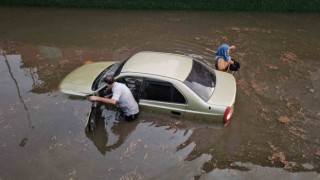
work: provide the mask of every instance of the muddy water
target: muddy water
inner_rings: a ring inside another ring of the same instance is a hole
[[[149,11],[87,10],[63,9],[1,8],[0,9],[0,49],[7,54],[0,57],[0,179],[214,179],[293,179],[320,179],[320,143],[319,139],[320,117],[320,28],[320,14],[227,13],[217,12]],[[58,85],[68,73],[85,63],[104,60],[122,60],[137,52],[147,50],[178,53],[195,57],[212,66],[214,56],[212,52],[223,42],[236,45],[237,49],[231,54],[241,62],[241,69],[235,76],[237,83],[237,98],[232,122],[226,127],[215,124],[178,119],[148,112],[142,112],[138,120],[131,122],[117,121],[115,112],[106,110],[101,113],[98,128],[92,133],[86,133],[84,127],[91,103],[84,99],[68,96],[58,91]]]

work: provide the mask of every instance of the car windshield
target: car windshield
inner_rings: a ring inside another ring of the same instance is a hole
[[[122,68],[126,61],[120,61],[108,67],[102,72],[101,72],[95,80],[92,85],[92,90],[94,91],[98,89],[99,89],[106,84],[103,80],[103,78],[109,75],[113,75],[115,77],[119,74]]]
[[[216,78],[214,73],[208,69],[209,68],[195,60],[193,60],[193,63],[191,71],[188,76],[184,83],[185,84],[202,99],[206,102],[208,101],[215,87]]]

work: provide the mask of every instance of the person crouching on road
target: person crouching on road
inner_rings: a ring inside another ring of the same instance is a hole
[[[106,83],[107,88],[111,89],[113,94],[111,98],[105,97],[94,96],[90,96],[89,99],[92,101],[97,101],[109,104],[115,105],[119,105],[120,109],[123,111],[124,115],[124,119],[129,121],[137,118],[139,113],[139,109],[138,105],[133,96],[129,88],[124,84],[117,82],[116,83],[114,79],[112,76],[108,76],[103,79]]]
[[[230,52],[231,50],[237,48],[234,45],[230,46],[226,44],[221,44],[223,45],[220,45],[216,52],[215,65],[216,69],[222,71],[228,71],[229,65],[234,63],[230,56]]]

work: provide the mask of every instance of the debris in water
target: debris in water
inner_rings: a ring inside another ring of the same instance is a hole
[[[289,162],[286,160],[286,156],[285,156],[284,152],[280,151],[279,148],[270,143],[272,142],[268,142],[269,146],[272,148],[273,152],[272,151],[272,156],[269,156],[268,158],[273,165],[275,161],[280,161],[283,165],[284,163],[284,169],[289,170],[290,170],[295,166],[298,164],[294,162]]]
[[[256,81],[250,81],[250,85],[259,95],[263,95],[266,93],[264,92],[269,90],[269,86],[266,85],[264,86],[255,82]]]
[[[26,144],[28,140],[28,138],[23,138],[19,145],[19,146],[24,147]]]
[[[273,70],[275,70],[279,69],[277,66],[269,64],[265,64],[265,67],[266,65],[269,69]]]
[[[289,52],[285,52],[281,54],[280,60],[287,64],[287,62],[290,66],[293,62],[293,61],[297,61],[297,55],[296,55],[293,53]]]
[[[283,123],[287,124],[293,122],[286,116],[281,116],[277,119],[282,123]]]

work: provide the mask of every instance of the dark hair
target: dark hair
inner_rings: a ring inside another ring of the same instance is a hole
[[[108,76],[104,78],[104,82],[110,85],[114,83],[115,81],[113,77],[112,76]]]

